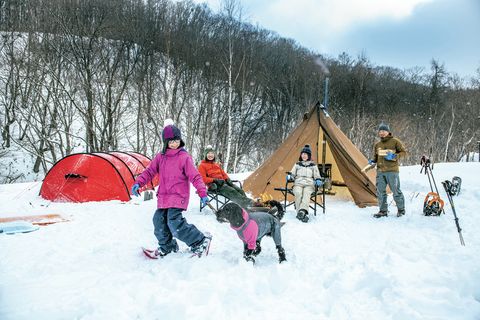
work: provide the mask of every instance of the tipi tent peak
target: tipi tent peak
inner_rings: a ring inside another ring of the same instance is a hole
[[[299,158],[300,153],[305,144],[309,144],[312,151],[312,157],[318,166],[321,173],[330,183],[328,193],[340,197],[345,197],[354,201],[359,207],[374,206],[378,205],[376,198],[375,173],[372,169],[364,174],[360,170],[368,164],[368,160],[354,145],[338,127],[329,116],[326,109],[318,102],[304,117],[303,121],[269,158],[254,172],[246,180],[243,186],[244,190],[251,193],[256,197],[263,195],[279,200],[283,200],[283,194],[273,189],[285,186],[286,172],[291,170]],[[294,201],[293,196],[289,195],[287,201]]]

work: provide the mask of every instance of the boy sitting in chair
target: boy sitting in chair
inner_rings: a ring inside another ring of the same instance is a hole
[[[295,181],[293,188],[293,192],[295,196],[295,205],[297,213],[296,217],[303,222],[309,222],[308,211],[311,195],[315,190],[315,186],[320,186],[322,183],[319,171],[317,165],[312,161],[311,156],[312,153],[309,144],[306,144],[304,148],[301,151],[299,162],[296,163],[291,171],[291,175],[286,176],[287,181]]]
[[[198,168],[199,171],[209,191],[215,192],[216,191],[223,196],[238,204],[243,208],[254,207],[255,205],[254,201],[246,196],[245,192],[239,187],[234,184],[218,163],[215,163],[215,159],[216,155],[214,150],[211,145],[208,145],[204,154],[204,158]]]

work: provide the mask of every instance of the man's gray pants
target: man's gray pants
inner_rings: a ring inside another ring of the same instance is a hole
[[[393,196],[397,206],[398,210],[405,210],[405,203],[404,196],[400,188],[400,184],[399,173],[395,172],[385,172],[377,171],[376,182],[377,194],[377,198],[380,211],[387,212],[388,210],[387,193],[386,189],[387,185],[388,185],[393,193]]]

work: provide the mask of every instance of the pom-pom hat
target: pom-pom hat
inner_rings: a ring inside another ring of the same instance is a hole
[[[301,153],[299,159],[299,161],[303,161],[303,160],[301,156],[302,153],[304,153],[308,154],[308,158],[309,157],[307,161],[311,159],[312,152],[310,148],[310,145],[309,144],[305,144],[305,146],[306,147],[302,148]]]
[[[174,123],[172,119],[166,119],[164,122],[164,129],[162,133],[163,145],[162,151],[161,154],[165,154],[166,148],[167,150],[168,141],[173,140],[180,140],[180,144],[179,148],[181,148],[185,146],[185,144],[181,138],[181,133],[180,129],[175,126],[174,127]]]
[[[204,159],[207,160],[208,160],[206,156],[208,155],[206,154],[210,152],[214,153],[214,157],[213,161],[215,161],[216,156],[216,152],[215,151],[211,145],[207,145],[206,149],[204,153]]]

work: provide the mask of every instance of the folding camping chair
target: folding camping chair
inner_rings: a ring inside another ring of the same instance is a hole
[[[216,189],[214,190],[209,191],[207,188],[207,196],[209,199],[209,203],[212,203],[212,201],[216,201],[216,209],[218,212],[219,206],[220,203],[220,207],[230,202],[232,200],[218,192],[218,188],[214,188]],[[241,181],[237,180],[232,180],[232,183],[237,183],[242,189],[242,185]],[[200,211],[203,209],[200,201]]]
[[[309,207],[314,210],[314,214],[316,217],[317,205],[323,209],[323,213],[325,214],[325,177],[321,177],[322,185],[320,189],[315,185],[315,190],[310,196],[310,201],[313,201],[313,204],[309,203]],[[288,185],[295,182],[291,181],[286,181],[285,188],[275,188],[273,189],[279,191],[283,193],[284,199],[284,204],[285,210],[289,206],[294,205],[295,208],[295,200],[287,205],[287,195],[289,194],[295,196],[293,192],[293,188]],[[317,195],[322,195],[322,204],[317,202]],[[290,174],[290,172],[286,172],[286,174]]]

